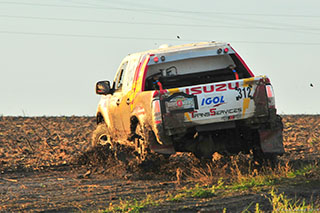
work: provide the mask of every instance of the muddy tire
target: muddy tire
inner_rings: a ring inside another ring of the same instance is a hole
[[[146,130],[139,122],[136,127],[135,133],[136,135],[134,143],[135,143],[135,149],[137,153],[137,157],[140,162],[142,162],[146,161],[147,157],[147,156],[150,152],[150,148],[149,147],[150,143],[152,143],[153,137],[151,136],[154,136],[151,130]]]
[[[91,143],[92,147],[95,147],[100,145],[104,146],[107,145],[111,146],[112,145],[110,135],[106,125],[103,123],[99,123],[95,130],[93,131]]]

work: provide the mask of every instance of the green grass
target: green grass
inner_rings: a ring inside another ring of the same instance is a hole
[[[313,203],[307,204],[306,205],[305,200],[299,201],[301,200],[294,200],[287,198],[284,194],[284,193],[277,194],[273,187],[270,192],[270,196],[268,199],[270,203],[272,206],[272,212],[311,212],[320,211],[320,205],[315,206]],[[263,212],[260,208],[260,207],[259,203],[256,203],[255,213]]]
[[[187,194],[185,193],[179,193],[175,195],[174,196],[170,194],[167,199],[168,201],[177,202],[182,201],[186,196],[187,198]]]
[[[289,185],[293,186],[294,185],[301,187],[312,187],[312,184],[319,184],[320,169],[319,164],[310,164],[297,169],[293,169],[287,165],[274,169],[267,169],[259,172],[255,171],[251,173],[244,174],[239,172],[230,179],[225,180],[221,178],[214,184],[205,185],[201,180],[197,185],[182,188],[176,193],[172,194],[168,193],[165,198],[156,200],[149,195],[147,195],[145,199],[139,201],[135,199],[131,200],[120,200],[120,203],[113,205],[111,204],[105,212],[139,212],[145,208],[160,205],[167,202],[181,202],[187,200],[188,198],[207,199],[223,196],[229,196],[236,192],[241,193],[249,190],[260,191],[271,190],[267,196],[274,211],[287,212],[301,210],[308,212],[316,209],[320,210],[319,206],[314,207],[314,204],[306,204],[305,201],[295,201],[287,198],[283,193],[277,194],[274,188],[280,186]],[[255,203],[255,212],[262,212],[260,203]],[[253,202],[242,212],[249,212],[248,208],[252,209]],[[307,175],[314,175],[312,181]],[[198,183],[195,180],[194,183]]]
[[[139,201],[135,199],[131,200],[120,200],[120,203],[116,205],[113,205],[111,202],[108,209],[101,212],[104,212],[102,213],[113,212],[131,212],[129,213],[141,212],[139,211],[149,206],[157,206],[158,204],[158,202],[154,201],[150,195],[149,195],[144,199]]]
[[[231,186],[227,187],[234,190],[247,190],[251,188],[266,186],[273,186],[275,183],[276,182],[274,177],[270,176],[258,176],[254,177],[247,177],[243,178],[237,182],[233,183]]]
[[[197,198],[207,198],[212,197],[216,195],[215,192],[215,186],[210,187],[204,186],[206,187],[202,187],[198,185],[194,186],[196,187],[186,190],[186,192],[190,197]]]
[[[215,190],[215,185],[211,186],[212,187],[206,186],[201,186],[197,184],[195,187],[187,188],[182,189],[179,193],[173,196],[174,195],[169,195],[167,199],[169,201],[179,202],[185,198],[210,198],[216,196]]]
[[[307,165],[300,169],[295,170],[288,172],[287,177],[292,178],[294,178],[298,176],[304,176],[309,172],[314,169],[319,169],[319,166],[310,164],[308,165]]]

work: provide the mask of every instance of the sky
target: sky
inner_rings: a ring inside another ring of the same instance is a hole
[[[320,30],[320,0],[270,0],[266,1],[250,0],[230,0],[226,1],[208,0],[189,1],[181,0],[165,0],[159,1],[141,0],[14,0],[0,0],[0,116],[66,116],[77,115],[94,116],[99,98],[95,93],[95,83],[100,80],[113,80],[116,71],[122,59],[128,54],[157,48],[162,44],[176,45],[204,41],[222,41],[230,43],[242,57],[255,75],[268,75],[275,90],[277,108],[280,114],[320,114],[320,70],[319,66]]]

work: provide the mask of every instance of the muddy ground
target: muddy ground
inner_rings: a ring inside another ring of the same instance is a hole
[[[249,155],[225,156],[216,155],[213,162],[205,162],[197,160],[192,154],[178,153],[168,158],[158,155],[151,155],[149,160],[145,163],[139,163],[129,149],[120,146],[115,150],[99,147],[95,149],[90,149],[90,142],[91,134],[96,125],[94,117],[9,117],[1,116],[0,123],[0,212],[35,211],[49,211],[66,212],[75,211],[122,210],[111,206],[119,206],[124,203],[149,199],[149,205],[144,206],[139,211],[158,212],[220,212],[226,208],[227,212],[237,212],[247,209],[254,212],[255,203],[260,203],[260,209],[268,212],[272,210],[272,206],[269,201],[270,195],[270,187],[247,187],[230,190],[226,188],[222,189],[217,189],[214,195],[202,197],[192,196],[185,196],[180,199],[173,199],[176,195],[183,194],[189,189],[204,185],[217,185],[220,181],[230,186],[241,177],[255,173],[263,173],[267,167],[262,168],[254,163]],[[284,124],[284,141],[286,153],[280,159],[278,169],[288,168],[288,170],[300,169],[307,165],[318,165],[320,158],[320,116],[316,115],[282,115]],[[278,193],[283,193],[290,198],[301,200],[305,199],[306,203],[320,204],[320,173],[311,171],[294,179],[283,179],[278,183],[273,184]],[[276,167],[273,172],[278,172]]]

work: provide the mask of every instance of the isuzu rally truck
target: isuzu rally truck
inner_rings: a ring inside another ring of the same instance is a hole
[[[169,155],[178,152],[191,152],[200,158],[209,158],[216,152],[223,154],[250,153],[259,158],[273,158],[284,153],[282,134],[282,125],[281,118],[276,114],[275,100],[273,88],[267,76],[255,76],[235,50],[228,43],[214,42],[203,42],[174,46],[163,45],[158,49],[131,54],[124,58],[120,65],[112,83],[108,81],[99,81],[96,85],[96,93],[102,96],[96,112],[97,127],[92,136],[92,145],[108,145],[112,146],[117,143],[127,146],[134,147],[139,159],[144,160],[149,152],[155,152]]]

